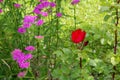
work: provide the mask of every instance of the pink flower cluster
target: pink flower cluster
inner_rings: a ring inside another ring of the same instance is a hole
[[[32,54],[28,53],[30,54],[26,54],[24,53],[19,49],[15,49],[12,53],[13,60],[17,60],[16,61],[18,64],[20,68],[28,68],[30,66],[30,62],[26,61],[29,59],[32,59]],[[32,46],[28,46],[24,49],[31,51],[35,50],[36,49]]]
[[[18,32],[22,34],[26,32],[26,29],[31,27],[31,25],[35,23],[37,26],[40,26],[45,23],[44,22],[43,20],[38,20],[36,23],[35,21],[37,18],[37,16],[26,15],[24,18],[22,27],[20,27],[18,28]]]
[[[26,75],[26,71],[21,71],[23,72],[19,72],[17,76],[20,78],[24,77]]]
[[[0,0],[0,3],[4,2],[2,1],[4,0]]]
[[[20,8],[22,6],[20,4],[16,3],[14,5],[15,8]]]
[[[78,4],[80,1],[81,0],[72,0],[71,4],[74,5]]]
[[[56,6],[56,3],[47,1],[48,0],[38,0],[41,2],[34,8],[33,12],[37,14],[40,14],[45,17],[48,16],[48,12],[41,11],[44,9],[47,8],[52,8]]]

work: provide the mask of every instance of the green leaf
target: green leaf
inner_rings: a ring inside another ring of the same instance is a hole
[[[104,21],[108,21],[108,20],[111,16],[112,15],[107,15],[104,17]]]
[[[100,11],[101,12],[106,12],[110,10],[111,9],[107,6],[101,6]]]

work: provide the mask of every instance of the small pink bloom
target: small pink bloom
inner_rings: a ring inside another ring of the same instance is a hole
[[[30,51],[36,50],[35,49],[35,47],[33,46],[28,46],[24,49]]]
[[[57,13],[56,14],[57,17],[61,17],[62,15],[63,14],[59,12]]]
[[[42,20],[38,20],[36,24],[38,26],[40,26],[44,24],[44,21]]]
[[[19,4],[15,3],[14,6],[16,8],[20,8],[21,6],[21,4]]]
[[[36,7],[33,11],[34,13],[39,14],[40,14],[40,10],[37,8]]]
[[[2,11],[4,10],[0,9],[0,13],[4,12]]]
[[[79,3],[81,1],[79,0],[72,0],[71,4],[74,5]]]
[[[40,12],[41,15],[45,17],[49,15],[48,14],[47,12]]]
[[[20,78],[24,77],[26,75],[26,71],[22,71],[24,72],[19,72],[17,76]]]
[[[37,16],[26,15],[24,18],[23,23],[34,23],[34,22],[37,18]]]
[[[23,23],[23,27],[26,28],[30,28],[31,26],[31,24],[29,23]]]
[[[40,36],[35,36],[35,38],[40,39],[44,38],[44,36],[42,36],[38,35]]]
[[[39,0],[41,3],[47,1],[49,0]]]
[[[20,64],[19,62],[19,67],[23,69],[24,68],[28,68],[30,66],[30,62],[21,62]]]
[[[56,5],[56,3],[52,2],[50,3],[50,7],[55,7]]]
[[[19,27],[18,30],[18,32],[22,34],[26,32],[26,29],[22,27]]]

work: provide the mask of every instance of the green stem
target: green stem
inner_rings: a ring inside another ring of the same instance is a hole
[[[74,5],[74,24],[76,30],[76,7]]]
[[[116,10],[116,16],[117,22],[115,24],[116,28],[114,32],[115,37],[113,38],[115,39],[114,46],[114,54],[118,53],[117,52],[117,47],[118,41],[117,43],[118,38],[117,40],[118,31],[117,33],[117,27],[119,23],[119,12],[117,8]],[[112,75],[112,80],[115,80],[115,77],[116,73],[115,75],[116,67],[117,66],[113,66],[113,69],[114,71]],[[118,0],[117,3],[118,5],[120,1],[120,0]]]

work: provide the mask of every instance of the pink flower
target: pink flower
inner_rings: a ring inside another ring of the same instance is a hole
[[[35,47],[33,46],[28,46],[24,49],[30,51],[36,50],[35,49]]]
[[[72,0],[71,4],[74,5],[79,3],[81,1],[79,0]]]
[[[23,23],[23,27],[26,28],[30,28],[31,24],[29,23]]]
[[[38,35],[40,36],[35,36],[35,38],[40,39],[44,38],[44,36],[42,36]]]
[[[41,15],[45,17],[49,15],[48,14],[47,12],[40,12]]]
[[[26,29],[23,27],[19,27],[18,30],[18,32],[22,34],[26,32]]]
[[[15,59],[18,64],[20,68],[28,68],[30,66],[30,62],[27,62],[28,59],[32,59],[32,54],[24,54],[20,49],[16,49],[11,53],[14,61]]]
[[[2,1],[4,0],[0,0],[0,3],[4,2]]]
[[[20,78],[24,77],[26,75],[26,71],[22,71],[24,72],[19,72],[17,76]]]
[[[42,20],[38,20],[36,24],[38,26],[40,26],[44,24],[44,21]]]
[[[52,2],[50,3],[50,7],[55,7],[56,5],[56,3]]]
[[[2,11],[4,10],[0,9],[0,13],[4,12]]]
[[[63,14],[59,12],[57,13],[56,14],[57,17],[61,17],[62,15]]]
[[[22,51],[19,49],[15,49],[12,53],[13,59],[16,60],[20,59],[23,55]]]
[[[49,1],[47,0],[39,0],[41,3],[45,1]]]
[[[16,8],[20,8],[21,6],[21,4],[19,4],[15,3],[14,6]]]
[[[37,18],[37,16],[26,15],[24,18],[24,23],[34,23],[34,22]]]
[[[21,62],[20,64],[19,62],[19,67],[23,69],[24,68],[28,68],[30,66],[30,62]]]
[[[40,10],[37,8],[36,7],[33,11],[34,13],[39,14],[40,14]]]
[[[40,4],[44,7],[42,8],[47,8],[50,4],[50,2],[46,1],[44,2],[43,2]]]

